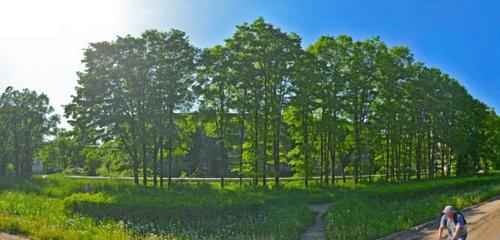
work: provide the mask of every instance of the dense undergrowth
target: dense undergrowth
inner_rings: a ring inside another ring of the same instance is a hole
[[[312,203],[333,202],[332,208],[326,217],[325,233],[328,239],[370,239],[412,226],[437,216],[442,205],[451,203],[459,207],[463,207],[500,193],[500,175],[477,177],[455,178],[395,184],[357,185],[337,185],[334,190],[318,186],[306,189],[295,183],[288,183],[278,190],[231,185],[223,191],[214,184],[200,183],[181,183],[170,189],[136,187],[128,180],[80,180],[54,176],[29,180],[13,179],[0,179],[0,230],[41,239],[181,239],[298,239],[301,233],[313,222],[314,214],[307,206]],[[91,192],[86,194],[85,187],[89,183]]]

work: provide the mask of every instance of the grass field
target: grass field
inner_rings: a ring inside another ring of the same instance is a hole
[[[346,191],[343,195],[338,193],[326,217],[325,233],[329,239],[372,239],[385,236],[395,232],[400,231],[441,216],[441,211],[444,205],[452,205],[459,209],[476,204],[486,199],[500,194],[500,179],[498,175],[474,177],[459,179],[443,179],[436,181],[429,181],[405,183],[390,185],[379,185],[367,187],[363,187],[358,191]]]
[[[342,185],[332,189],[319,186],[305,189],[298,183],[288,183],[278,190],[248,187],[240,188],[233,184],[223,190],[214,183],[181,183],[170,189],[160,189],[137,187],[124,180],[90,180],[68,179],[61,176],[52,176],[48,178],[35,178],[29,181],[17,179],[0,179],[0,231],[24,235],[41,239],[136,239],[140,238],[157,239],[298,239],[300,235],[313,221],[314,213],[309,210],[308,205],[313,203],[332,202],[332,207],[325,219],[325,233],[328,239],[370,239],[409,227],[439,216],[439,210],[445,203],[463,207],[500,193],[500,175],[487,176],[393,184],[357,185]],[[84,192],[87,182],[91,187],[92,194]]]

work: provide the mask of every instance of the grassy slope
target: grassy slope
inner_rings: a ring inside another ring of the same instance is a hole
[[[438,217],[443,206],[451,204],[460,209],[477,203],[493,196],[500,194],[500,179],[498,175],[484,177],[472,177],[461,179],[452,178],[435,181],[426,181],[415,183],[407,183],[392,185],[379,185],[354,191],[349,194],[339,194],[328,213],[326,217],[325,233],[328,239],[372,239],[385,236],[394,232],[403,230]]]
[[[437,181],[388,185],[361,186],[356,187],[348,186],[337,187],[334,191],[318,188],[304,189],[291,182],[284,189],[276,190],[231,187],[222,191],[213,184],[183,184],[169,190],[135,187],[128,181],[110,180],[84,180],[68,179],[58,176],[42,179],[38,178],[30,181],[10,179],[0,179],[0,230],[45,239],[126,239],[143,238],[198,239],[295,239],[312,223],[314,215],[308,208],[309,203],[334,202],[333,206],[326,218],[327,224],[324,228],[329,239],[364,239],[382,235],[409,227],[434,217],[444,203],[452,203],[460,207],[473,203],[500,192],[500,176],[460,179],[445,179]],[[93,194],[83,193],[86,183],[90,183]],[[447,196],[456,196],[455,198],[443,197],[444,191],[450,192]]]

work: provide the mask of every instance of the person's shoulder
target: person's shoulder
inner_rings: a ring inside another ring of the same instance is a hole
[[[440,219],[440,224],[442,225],[446,225],[446,219],[447,219],[446,215],[443,214]]]
[[[456,217],[456,221],[461,224],[464,224],[465,220],[464,222],[465,219],[463,215],[463,214],[460,213],[459,215],[457,212]]]

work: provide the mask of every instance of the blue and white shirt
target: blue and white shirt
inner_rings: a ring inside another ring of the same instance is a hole
[[[441,218],[440,224],[448,229],[448,235],[450,238],[455,230],[456,226],[456,225],[453,219],[447,219],[449,218],[445,215],[444,214]],[[467,233],[467,229],[465,225],[465,221],[462,215],[461,214],[457,214],[456,217],[456,222],[462,226],[457,234],[457,237],[461,237],[466,235]]]

